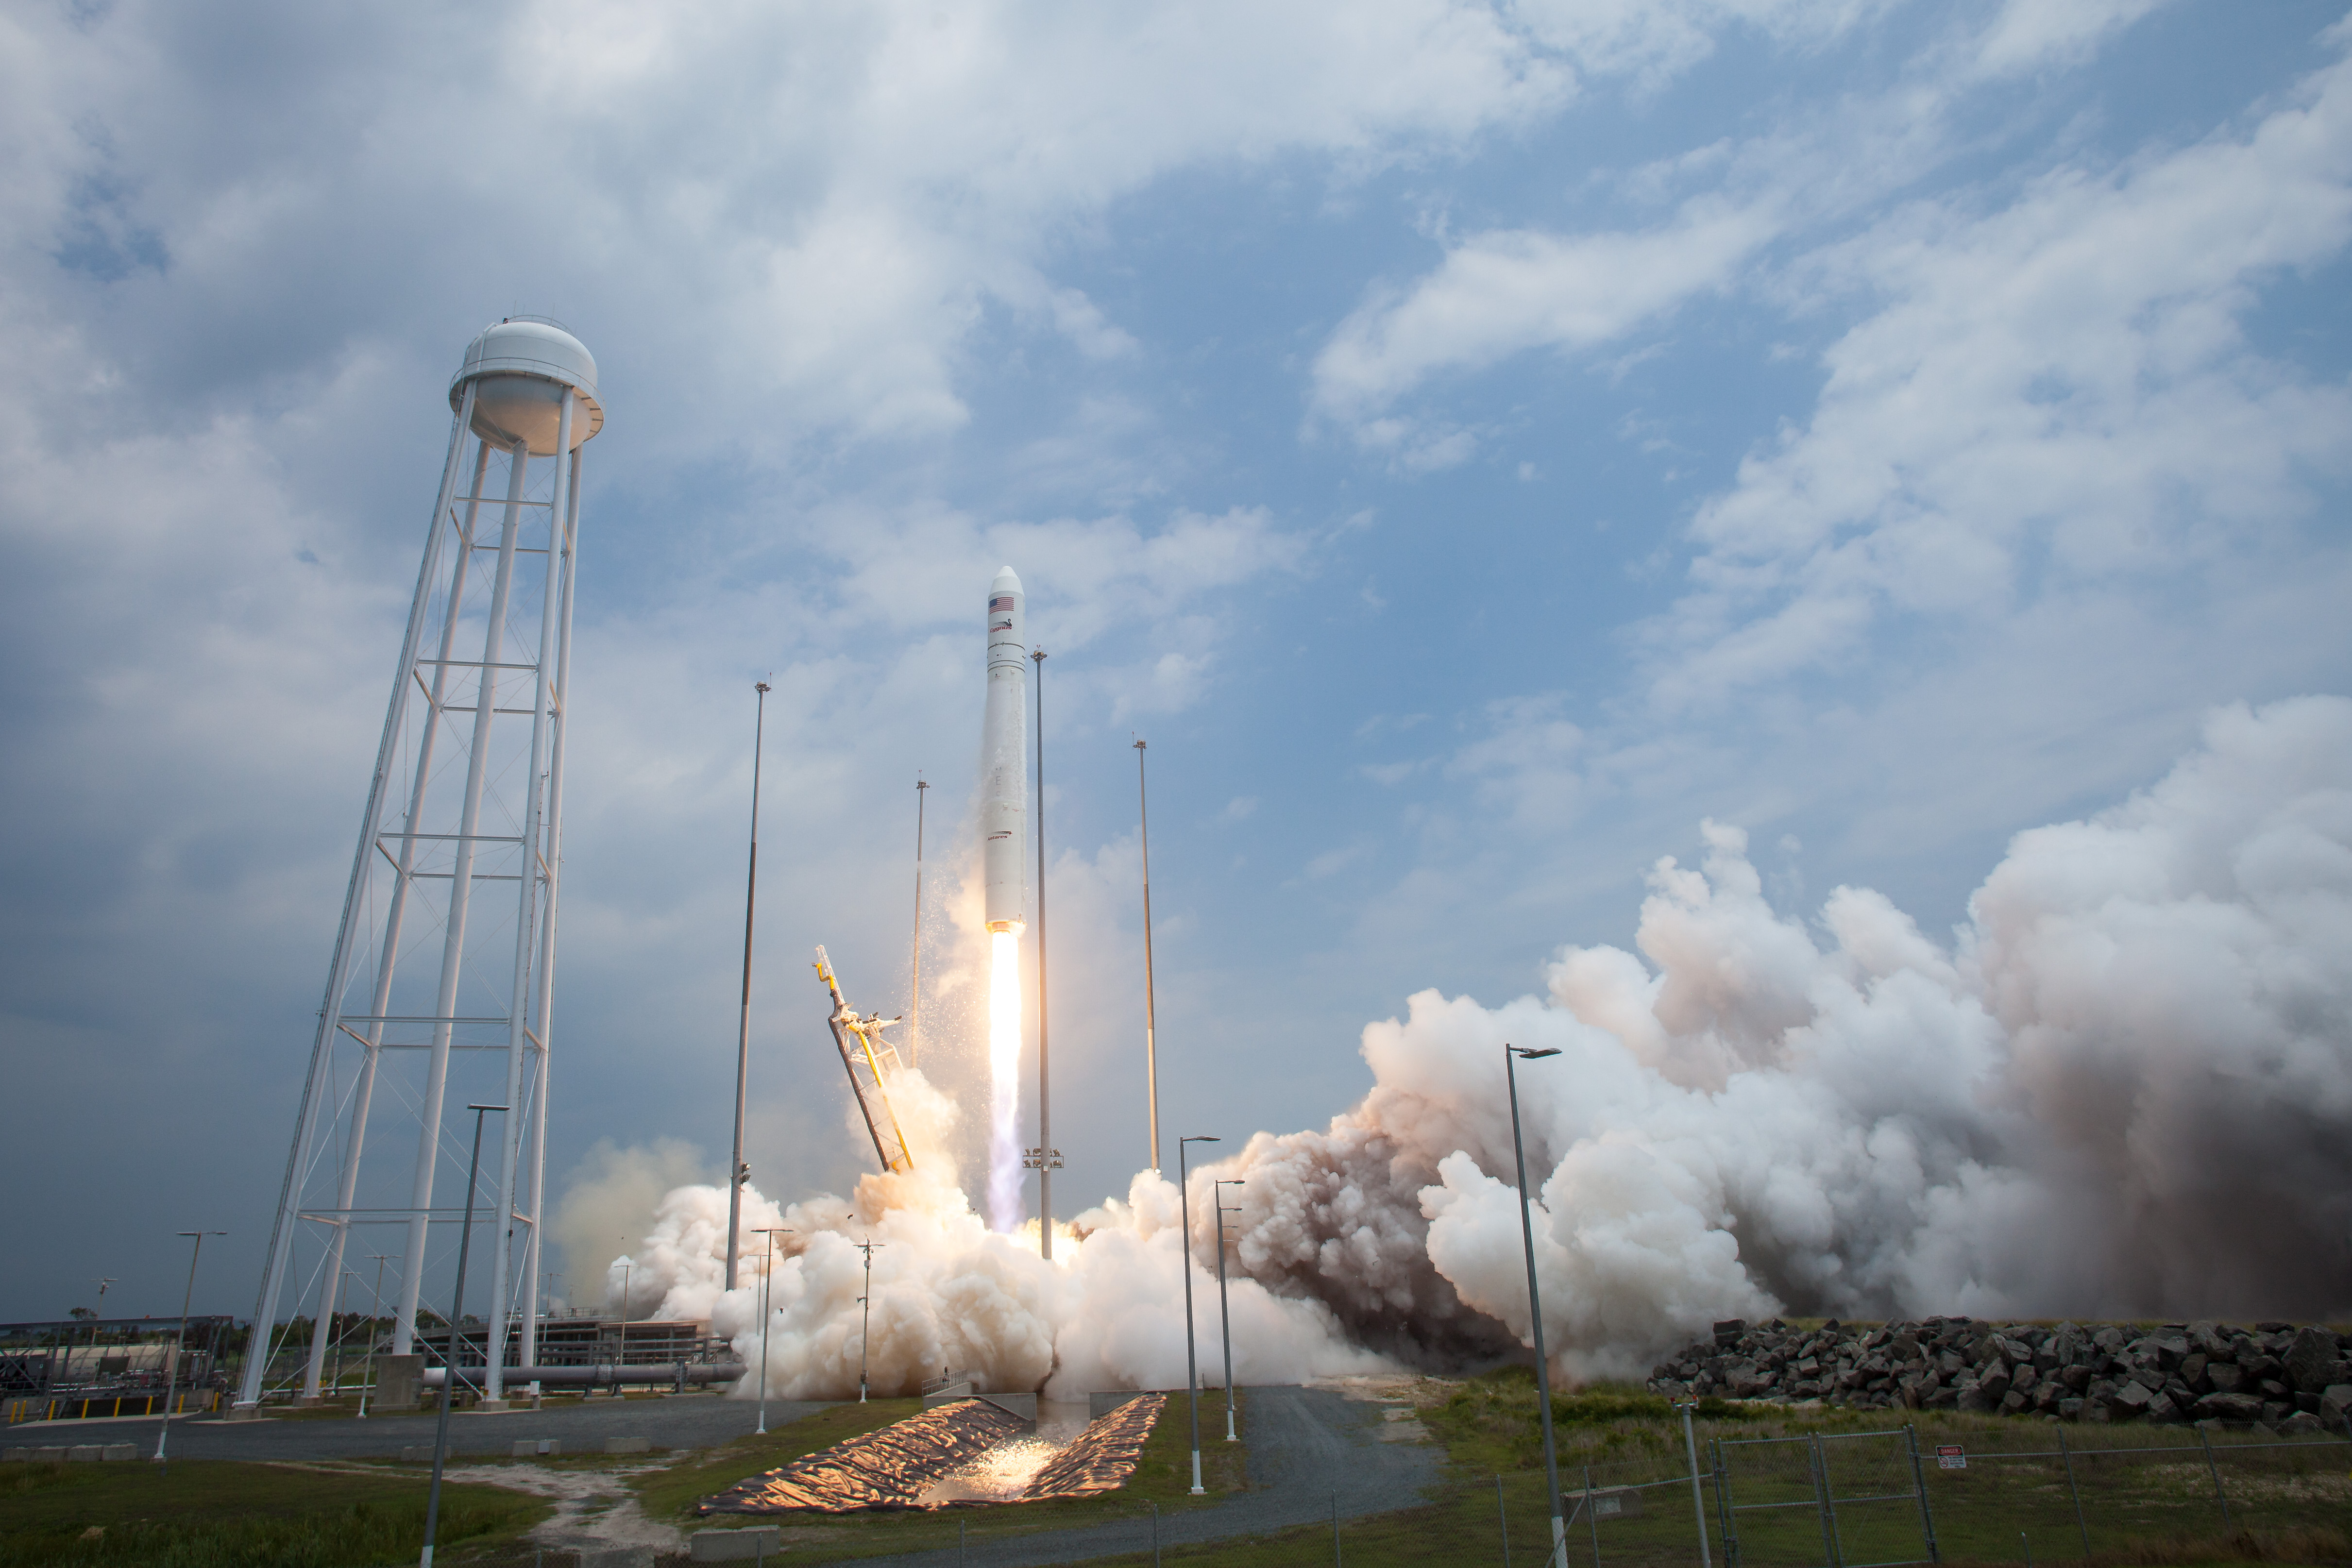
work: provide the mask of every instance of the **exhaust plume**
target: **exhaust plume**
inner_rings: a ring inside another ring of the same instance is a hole
[[[1214,1288],[1211,1180],[1246,1176],[1233,1263],[1236,1375],[1255,1383],[1405,1364],[1459,1367],[1530,1339],[1500,1054],[1506,1041],[1560,1051],[1520,1075],[1547,1333],[1564,1377],[1633,1377],[1719,1319],[1769,1314],[2327,1318],[2352,1301],[2352,701],[2314,696],[2211,715],[2200,747],[2156,785],[2094,818],[2021,832],[1941,943],[1874,891],[1838,887],[1809,920],[1770,907],[1738,828],[1706,822],[1697,867],[1665,858],[1652,870],[1634,947],[1564,948],[1549,967],[1547,994],[1492,1007],[1425,990],[1362,1035],[1375,1088],[1322,1131],[1257,1134],[1231,1157],[1192,1173],[1193,1236],[1179,1247],[1176,1189],[1152,1174],[1072,1223],[1054,1264],[972,1216],[943,1153],[919,1157],[917,1176],[865,1178],[853,1198],[815,1197],[782,1211],[795,1249],[777,1275],[771,1388],[837,1396],[856,1385],[856,1239],[876,1238],[876,1385],[906,1390],[941,1367],[978,1370],[991,1388],[1168,1387],[1181,1375],[1181,1260]],[[664,1314],[710,1317],[747,1356],[759,1349],[753,1294],[717,1291],[723,1191],[674,1189],[635,1267],[665,1273]],[[915,1123],[936,1152],[954,1107],[923,1084]]]

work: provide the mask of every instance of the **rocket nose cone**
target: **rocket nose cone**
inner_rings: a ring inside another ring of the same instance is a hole
[[[1020,580],[1011,567],[1005,566],[1001,569],[992,584],[992,591],[1022,591]]]

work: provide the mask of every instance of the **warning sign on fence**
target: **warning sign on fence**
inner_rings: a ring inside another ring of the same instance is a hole
[[[1937,1451],[1939,1469],[1952,1470],[1966,1469],[1967,1462],[1964,1448],[1959,1446],[1938,1446]]]

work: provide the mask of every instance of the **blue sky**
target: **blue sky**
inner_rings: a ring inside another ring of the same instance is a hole
[[[1774,904],[1801,915],[1842,883],[1874,886],[1940,934],[2019,831],[2100,809],[2161,776],[2216,705],[2347,689],[2352,45],[2340,5],[2103,0],[1566,0],[1521,5],[1359,3],[1062,9],[1010,4],[410,6],[369,17],[273,5],[22,6],[0,26],[0,337],[19,373],[0,395],[0,695],[9,730],[0,998],[19,1228],[0,1314],[59,1316],[107,1274],[126,1311],[168,1309],[173,1230],[224,1228],[199,1305],[248,1312],[461,348],[485,322],[519,308],[562,319],[599,357],[609,425],[588,451],[551,1171],[676,1139],[724,1161],[752,679],[772,671],[752,1163],[771,1193],[842,1185],[858,1171],[805,958],[825,941],[861,1005],[902,1005],[914,775],[927,771],[939,906],[950,907],[978,742],[982,591],[1001,562],[1022,572],[1045,670],[1057,1141],[1071,1159],[1061,1206],[1122,1191],[1140,1153],[1140,965],[1131,734],[1150,738],[1166,1123],[1233,1136],[1318,1124],[1363,1091],[1358,1032],[1427,987],[1495,1004],[1534,989],[1563,944],[1628,943],[1652,862],[1697,854],[1703,818],[1745,827]]]

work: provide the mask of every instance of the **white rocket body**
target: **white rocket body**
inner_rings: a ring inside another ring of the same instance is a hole
[[[1026,684],[1028,670],[1023,591],[1016,574],[1008,567],[999,570],[988,597],[986,685],[982,755],[981,821],[985,922],[991,931],[1022,931],[1026,925]]]

